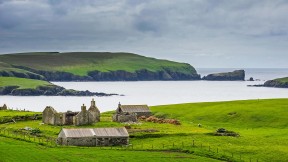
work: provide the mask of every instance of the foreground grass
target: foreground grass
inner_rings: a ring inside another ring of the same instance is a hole
[[[197,156],[210,157],[216,159],[230,159],[233,161],[257,161],[286,161],[288,158],[288,127],[287,129],[288,121],[288,99],[272,99],[268,100],[255,100],[222,102],[200,103],[191,103],[185,104],[157,106],[151,107],[154,114],[161,117],[180,119],[181,125],[164,124],[152,123],[143,121],[137,124],[130,124],[130,141],[134,149],[147,151],[151,150],[158,151],[164,150],[169,151],[182,151],[192,153]],[[28,121],[0,125],[0,128],[8,130],[18,130],[27,126],[34,128],[38,128],[42,131],[41,135],[56,138],[62,127],[58,126],[42,125],[40,120]],[[111,122],[111,112],[107,112],[101,114],[101,122],[88,126],[81,127],[121,127],[127,125],[119,123]],[[224,128],[239,133],[241,137],[214,136],[213,134],[217,128]],[[70,153],[72,149],[81,149],[76,147],[66,148],[52,148],[64,152]],[[119,151],[130,161],[135,161],[125,156],[130,153]],[[93,152],[95,148],[84,148]],[[198,123],[201,123],[202,127],[198,127]],[[114,156],[113,151],[109,155]],[[75,126],[64,126],[70,128]]]
[[[52,85],[52,84],[46,81],[30,79],[23,78],[9,77],[0,77],[0,89],[1,87],[10,86],[19,86],[19,89],[26,89],[30,88],[34,89],[39,86],[47,86]]]
[[[132,162],[140,161],[138,162],[147,161],[153,161],[157,162],[164,161],[193,161],[197,162],[208,161],[217,161],[203,157],[196,156],[191,154],[185,154],[183,153],[159,151],[160,152],[152,151],[142,151],[108,150],[103,150],[99,148],[79,147],[47,147],[32,143],[21,141],[15,140],[10,138],[0,137],[0,148],[1,162],[16,161],[39,161],[65,161],[74,162],[97,161],[134,161]]]

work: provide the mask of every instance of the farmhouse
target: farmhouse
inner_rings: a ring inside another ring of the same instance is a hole
[[[118,107],[116,110],[116,112],[113,116],[113,121],[122,122],[127,122],[129,121],[136,122],[138,117],[143,116],[147,117],[151,116],[151,112],[148,106],[146,105],[121,105],[119,102]]]
[[[67,129],[63,128],[60,132],[57,139],[57,143],[61,145],[85,146],[105,146],[124,145],[128,145],[129,143],[129,135],[126,129],[124,127],[122,128],[87,128],[71,129]]]
[[[86,106],[84,104],[81,106],[81,110],[80,112],[76,112],[68,111],[64,113],[58,113],[53,107],[49,106],[46,107],[43,112],[43,120],[42,118],[43,123],[47,124],[56,125],[86,125],[101,121],[100,120],[100,112],[98,108],[96,106],[94,99],[91,101],[91,105],[89,109],[90,110],[86,110]]]
[[[7,105],[5,104],[1,107],[0,105],[0,110],[7,110]]]

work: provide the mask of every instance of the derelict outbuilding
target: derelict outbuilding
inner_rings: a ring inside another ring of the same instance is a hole
[[[85,146],[105,146],[124,145],[128,145],[129,143],[129,135],[126,129],[127,128],[121,127],[123,128],[85,128],[69,129],[63,128],[60,132],[57,139],[57,143],[61,145]]]

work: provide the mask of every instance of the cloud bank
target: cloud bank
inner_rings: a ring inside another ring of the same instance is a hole
[[[0,53],[6,53],[36,51],[117,51],[133,52],[148,56],[175,60],[190,63],[196,67],[288,67],[287,61],[288,57],[288,0],[239,0],[235,1],[223,0],[140,0],[67,0],[63,1],[55,0],[0,0]]]

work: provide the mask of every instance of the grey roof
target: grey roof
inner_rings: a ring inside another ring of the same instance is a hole
[[[69,129],[63,128],[62,130],[63,132],[65,137],[94,137],[92,136],[101,137],[129,137],[129,135],[126,129],[127,128],[121,127],[123,128],[85,128]]]
[[[151,112],[148,106],[146,105],[121,105],[120,107],[123,112],[130,112],[128,113],[137,112]]]

